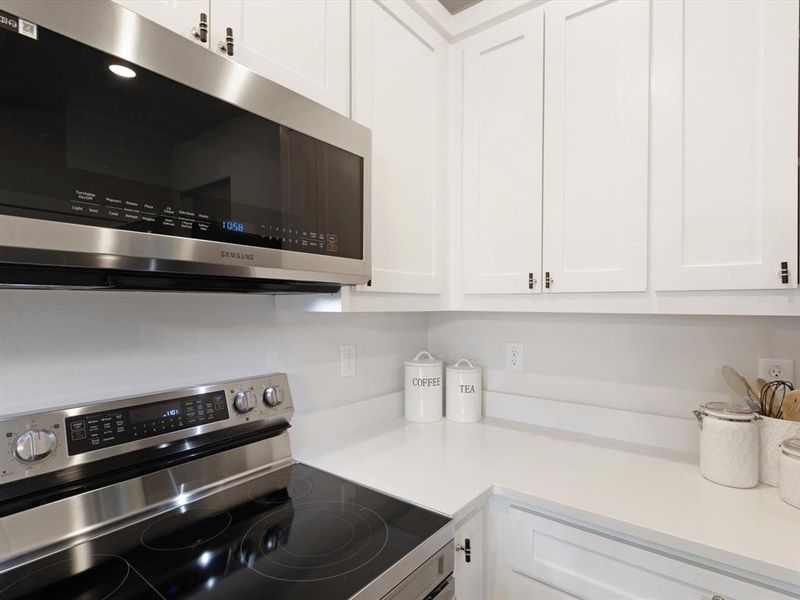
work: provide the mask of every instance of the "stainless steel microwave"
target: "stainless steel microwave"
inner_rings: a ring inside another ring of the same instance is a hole
[[[39,2],[0,0],[0,285],[11,286],[288,292],[336,290],[340,285],[366,283],[370,273],[370,130],[109,1]]]

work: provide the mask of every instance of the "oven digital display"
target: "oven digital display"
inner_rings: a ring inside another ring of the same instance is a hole
[[[181,407],[176,401],[175,403],[168,403],[149,405],[141,407],[133,408],[128,411],[129,419],[131,423],[136,423],[181,416]]]

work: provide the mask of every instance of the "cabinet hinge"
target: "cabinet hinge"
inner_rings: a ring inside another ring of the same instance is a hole
[[[783,260],[780,264],[781,269],[780,270],[781,284],[789,284],[789,277],[790,273],[788,267],[788,262]]]
[[[550,289],[553,283],[553,281],[551,277],[549,272],[545,272],[545,287],[546,289]]]
[[[532,290],[534,288],[535,283],[536,285],[536,281],[533,276],[533,273],[531,272],[528,277],[528,288]]]

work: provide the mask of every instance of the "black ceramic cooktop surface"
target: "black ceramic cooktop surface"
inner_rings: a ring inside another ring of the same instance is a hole
[[[448,522],[446,518],[302,464],[296,464],[59,553],[0,575],[0,599],[118,600],[203,599],[234,600],[334,599],[349,598]]]

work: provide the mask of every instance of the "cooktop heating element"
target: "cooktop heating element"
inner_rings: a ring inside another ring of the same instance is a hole
[[[1,463],[8,480],[0,488],[0,599],[137,600],[196,599],[217,600],[379,598],[446,598],[452,595],[452,533],[449,518],[292,460],[287,430],[293,403],[285,375],[269,376],[56,411],[13,417],[0,421],[0,429],[11,442]],[[44,453],[39,438],[52,441],[45,456],[32,462],[28,456]]]

